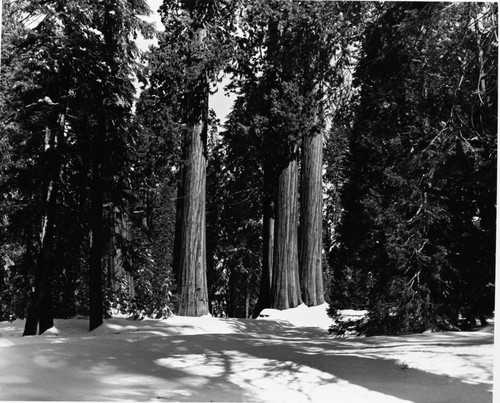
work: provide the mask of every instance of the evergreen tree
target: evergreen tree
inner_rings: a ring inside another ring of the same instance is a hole
[[[90,1],[82,2],[49,1],[16,4],[23,35],[16,36],[9,45],[12,49],[6,62],[11,70],[13,86],[8,92],[11,127],[10,138],[15,148],[14,161],[18,161],[15,169],[6,177],[5,186],[16,189],[15,198],[17,204],[9,218],[11,226],[18,227],[25,250],[22,255],[28,272],[34,272],[33,295],[29,310],[25,334],[35,334],[38,321],[42,332],[52,325],[52,284],[57,281],[58,289],[57,302],[67,303],[68,291],[77,291],[75,287],[86,267],[81,260],[90,252],[91,279],[90,283],[91,329],[102,321],[103,308],[102,293],[103,222],[102,218],[104,194],[108,200],[121,184],[125,153],[125,136],[128,130],[132,102],[135,90],[130,79],[137,67],[135,43],[130,35],[139,30],[145,31],[146,25],[136,15],[147,11],[145,4],[139,1],[116,4]],[[72,313],[59,306],[56,311],[64,315]],[[78,292],[88,296],[85,286],[80,286]],[[90,241],[89,249],[84,245],[86,240]],[[70,285],[66,291],[63,284],[68,282]],[[85,304],[87,296],[80,301]],[[90,228],[85,223],[90,219]]]
[[[181,130],[182,121],[181,112],[181,103],[176,97],[179,93],[177,87],[180,83],[177,68],[170,71],[159,53],[151,51],[146,58],[148,66],[145,74],[149,85],[141,94],[136,111],[137,134],[133,143],[134,157],[132,161],[132,193],[133,193],[131,222],[132,226],[132,253],[135,294],[130,300],[126,311],[140,317],[145,314],[149,316],[160,317],[168,315],[175,306],[171,296],[175,286],[173,271],[174,239],[178,175],[176,168],[180,164]],[[170,93],[170,102],[166,103],[159,97],[163,93]]]
[[[131,110],[134,93],[131,77],[136,70],[138,51],[132,36],[146,27],[137,16],[147,14],[149,10],[145,2],[142,0],[123,3],[106,2],[94,11],[97,18],[94,28],[102,32],[102,39],[97,50],[100,57],[100,61],[106,68],[104,77],[95,77],[104,84],[96,95],[95,100],[100,109],[93,117],[95,123],[91,127],[91,168],[92,176],[90,188],[90,223],[91,239],[89,265],[90,275],[89,291],[90,295],[90,330],[100,325],[103,319],[103,270],[102,265],[104,238],[103,206],[105,201],[106,182],[113,179],[119,164],[120,152],[125,146],[124,136],[131,121]],[[114,161],[110,159],[115,155],[119,159]]]
[[[68,135],[67,106],[72,97],[68,75],[67,55],[60,49],[67,43],[64,34],[52,17],[53,10],[48,6],[36,3],[32,4],[22,2],[18,4],[8,3],[7,8],[9,17],[35,26],[9,27],[7,47],[4,72],[8,72],[7,80],[14,85],[6,91],[8,102],[6,119],[7,123],[7,133],[13,146],[12,160],[17,161],[5,178],[4,186],[11,189],[13,208],[7,219],[12,228],[20,235],[20,242],[26,247],[20,262],[32,277],[31,294],[24,335],[35,335],[39,324],[40,334],[53,325],[52,296],[56,262],[58,240],[56,236],[62,216],[60,208],[64,155],[68,153],[66,145]]]
[[[239,99],[232,112],[225,129],[219,134],[214,126],[209,137],[210,158],[207,173],[208,188],[207,223],[207,241],[209,276],[209,295],[211,302],[212,315],[238,317],[249,317],[255,304],[257,296],[261,261],[260,182],[261,175],[258,155],[252,140],[255,139],[247,131],[248,112]]]
[[[392,333],[451,328],[460,325],[460,318],[484,318],[492,313],[493,255],[494,231],[485,228],[493,228],[495,176],[494,161],[496,154],[496,92],[487,88],[496,87],[496,43],[493,39],[497,13],[495,5],[457,4],[402,3],[390,5],[384,15],[371,26],[363,47],[363,56],[356,73],[360,86],[360,103],[357,109],[350,147],[351,159],[350,178],[344,194],[343,205],[346,210],[341,226],[341,243],[338,255],[344,277],[352,278],[358,290],[367,297],[370,309],[369,332]],[[473,252],[470,248],[474,238],[482,240]],[[483,274],[472,282],[471,272]],[[333,301],[338,300],[338,291],[334,290]]]

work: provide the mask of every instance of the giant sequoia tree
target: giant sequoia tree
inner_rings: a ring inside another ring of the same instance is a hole
[[[243,20],[250,34],[241,40],[246,59],[240,62],[238,73],[244,83],[241,87],[247,103],[246,109],[255,115],[250,129],[258,138],[263,174],[263,265],[259,300],[255,310],[256,315],[263,307],[272,306],[282,309],[295,306],[303,300],[309,306],[323,303],[322,238],[322,166],[323,135],[327,120],[337,108],[329,103],[332,94],[338,92],[337,85],[343,82],[343,67],[348,60],[347,49],[355,39],[354,31],[362,7],[342,3],[272,2],[262,4],[258,2],[245,13]],[[297,206],[300,187],[300,214]]]
[[[246,14],[246,23],[251,25],[250,30],[254,35],[242,40],[247,53],[247,58],[241,62],[240,69],[243,79],[249,110],[256,113],[250,121],[249,131],[259,138],[256,142],[261,155],[263,199],[263,266],[261,278],[261,289],[254,315],[267,306],[283,309],[294,307],[301,303],[298,258],[298,143],[302,100],[294,78],[293,63],[287,63],[286,56],[289,50],[287,43],[293,36],[293,24],[281,23],[281,19],[291,15],[293,7],[292,3],[257,4]],[[255,58],[256,53],[264,56]]]
[[[209,85],[205,66],[199,64],[203,57],[202,53],[203,45],[207,35],[207,29],[204,25],[202,10],[195,2],[186,2],[187,9],[193,19],[190,36],[189,47],[187,58],[187,67],[190,77],[187,81],[185,118],[186,125],[183,148],[183,165],[181,169],[181,182],[180,187],[181,209],[180,234],[179,240],[180,244],[178,285],[180,292],[179,314],[189,316],[200,316],[208,313],[208,295],[206,271],[206,190],[207,131],[208,127],[208,99]]]
[[[232,30],[232,12],[234,5],[211,1],[206,2],[186,0],[181,2],[165,3],[161,9],[164,25],[168,28],[158,50],[167,61],[167,65],[178,65],[182,70],[179,79],[182,84],[180,88],[184,128],[183,141],[183,155],[180,170],[180,178],[177,211],[176,236],[174,250],[174,268],[179,296],[178,315],[199,316],[208,313],[209,306],[206,267],[206,176],[209,84],[217,75],[224,64],[230,51],[230,41]],[[168,94],[163,94],[163,102],[170,103]]]

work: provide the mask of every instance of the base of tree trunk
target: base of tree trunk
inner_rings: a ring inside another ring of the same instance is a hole
[[[301,298],[299,277],[298,252],[298,165],[296,160],[292,160],[282,171],[279,176],[276,208],[274,254],[273,264],[272,289],[272,299],[271,308],[282,310],[296,307],[302,303]]]

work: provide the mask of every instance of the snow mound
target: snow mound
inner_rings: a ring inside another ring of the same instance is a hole
[[[0,337],[14,337],[19,336],[19,333],[23,331],[25,323],[25,321],[21,319],[17,319],[11,322],[5,321],[0,322]]]
[[[171,317],[161,320],[152,319],[137,321],[121,318],[109,318],[97,329],[88,333],[88,317],[54,321],[56,325],[41,336],[22,337],[24,321],[0,322],[0,400],[43,401],[61,400],[76,401],[189,401],[322,402],[332,400],[357,403],[450,402],[492,402],[494,322],[475,332],[448,332],[398,336],[383,336],[352,338],[330,338],[325,330],[331,323],[325,305],[309,308],[303,305],[285,311],[265,310],[261,319]],[[354,317],[363,313],[350,312]]]
[[[210,315],[206,315],[199,317],[185,317],[173,315],[165,319],[146,319],[138,321],[129,319],[129,320],[114,317],[105,321],[100,327],[91,332],[93,335],[106,335],[128,333],[137,333],[137,332],[168,336],[179,335],[225,334],[230,334],[235,333],[235,330],[228,321],[218,320]]]
[[[312,307],[307,307],[304,303],[294,308],[284,310],[280,310],[268,308],[263,310],[259,315],[259,319],[268,320],[286,321],[291,325],[297,327],[317,327],[326,330],[332,325],[332,319],[328,316],[327,311],[329,306],[326,302],[320,305]]]

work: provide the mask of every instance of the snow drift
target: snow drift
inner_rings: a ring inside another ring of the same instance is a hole
[[[170,317],[164,320],[131,321],[124,318],[113,318],[91,333],[87,332],[88,321],[84,319],[56,320],[55,326],[42,336],[21,337],[24,321],[0,322],[0,399],[9,400],[165,401],[245,401],[268,402],[327,401],[354,402],[491,402],[493,377],[493,323],[475,332],[430,333],[400,337],[331,338],[326,331],[332,320],[326,316],[326,305],[313,308],[302,306],[286,311],[264,310],[260,319],[234,319]]]

